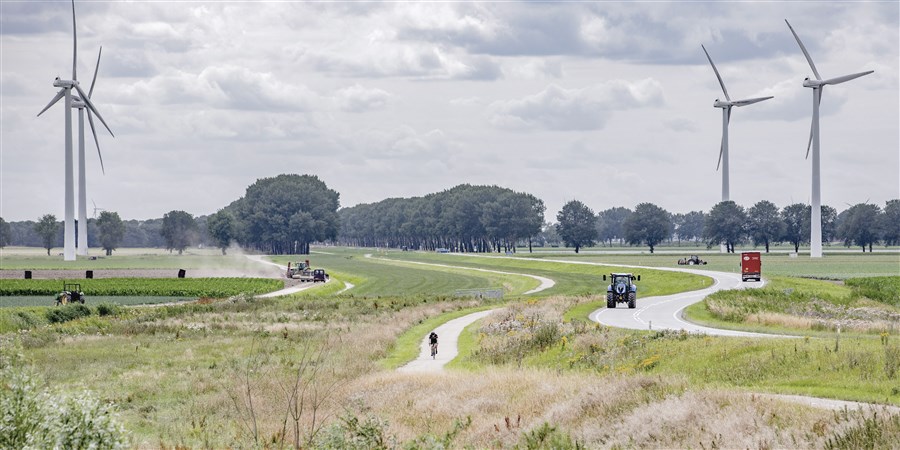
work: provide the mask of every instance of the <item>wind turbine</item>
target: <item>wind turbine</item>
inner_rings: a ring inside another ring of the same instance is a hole
[[[80,97],[76,96],[73,99],[72,107],[78,109],[79,119],[79,190],[79,197],[78,230],[77,255],[88,256],[88,251],[86,201],[85,149],[85,138],[84,115],[86,111],[88,119],[98,152],[102,172],[105,174],[103,163],[98,140],[92,116],[91,110],[86,108],[86,104]],[[94,74],[88,94],[89,99],[92,95],[97,76],[102,50],[102,46],[99,52]],[[96,204],[95,206],[95,216],[96,214]]]
[[[730,200],[729,163],[729,155],[728,150],[729,146],[728,131],[732,107],[736,106],[741,107],[773,98],[772,96],[732,101],[729,95],[722,79],[705,46],[700,44],[712,67],[727,101],[716,99],[713,106],[722,109],[723,124],[719,158],[716,171],[721,165],[722,171],[722,201],[726,201]],[[722,253],[726,252],[725,246],[721,244],[720,248]]]
[[[800,47],[809,64],[816,79],[812,80],[805,78],[803,86],[813,89],[813,110],[810,137],[806,156],[808,160],[811,146],[813,155],[812,168],[811,225],[811,238],[810,258],[822,258],[822,252],[820,162],[819,109],[823,90],[825,85],[836,85],[874,72],[873,70],[822,80],[807,50],[789,22],[784,19]]]
[[[77,79],[77,33],[76,28],[74,0],[72,0],[73,34],[73,53],[72,80],[64,80],[57,76],[52,86],[61,88],[45,108],[38,113],[38,117],[61,99],[65,99],[65,206],[64,247],[64,261],[72,261],[76,259],[75,252],[74,196],[73,163],[72,134],[72,114],[73,100],[72,89],[76,90],[86,107],[95,114],[108,131],[110,129],[82,89]]]

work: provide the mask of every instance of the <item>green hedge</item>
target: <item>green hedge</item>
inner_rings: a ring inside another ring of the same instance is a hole
[[[248,278],[186,278],[182,279],[132,278],[112,278],[108,279],[85,279],[77,281],[86,296],[156,296],[225,298],[243,293],[252,294],[260,294],[282,289],[284,285],[283,281],[274,279]],[[59,280],[31,279],[2,279],[0,283],[0,296],[54,295],[62,290],[63,282]]]

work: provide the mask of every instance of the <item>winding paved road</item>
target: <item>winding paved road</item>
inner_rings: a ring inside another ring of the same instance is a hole
[[[590,320],[609,326],[634,329],[661,329],[678,330],[724,336],[755,337],[787,337],[789,336],[728,330],[706,327],[685,321],[682,317],[683,310],[688,306],[703,300],[706,296],[721,290],[755,288],[763,286],[764,282],[742,282],[740,274],[686,269],[673,269],[677,271],[713,277],[713,285],[704,289],[664,296],[644,297],[638,297],[636,310],[619,305],[615,309],[603,308],[596,310],[589,315]],[[656,269],[648,267],[642,267],[638,269]]]

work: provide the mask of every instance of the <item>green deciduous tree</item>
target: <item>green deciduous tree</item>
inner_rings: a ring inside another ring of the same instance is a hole
[[[101,247],[105,250],[105,254],[108,256],[120,245],[125,233],[125,224],[116,212],[103,211],[96,221],[96,225]]]
[[[771,202],[763,200],[758,202],[747,211],[748,227],[747,231],[755,245],[765,245],[765,253],[769,253],[770,247],[770,243],[777,242],[784,234],[784,230],[785,226],[780,214],[777,206]]]
[[[744,208],[731,201],[724,201],[715,205],[711,210],[706,219],[704,230],[704,237],[709,245],[722,244],[726,245],[727,252],[734,253],[734,245],[742,241],[746,233],[746,228],[747,216]]]
[[[691,211],[683,216],[681,222],[676,230],[680,239],[696,241],[698,239],[702,238],[705,224],[706,214],[702,211]]]
[[[854,245],[861,246],[864,253],[867,245],[871,253],[872,249],[872,245],[879,240],[881,233],[879,225],[880,221],[880,209],[877,205],[861,203],[853,206],[846,210],[844,219],[841,222],[839,233],[842,237],[846,245]]]
[[[210,215],[207,220],[207,226],[209,235],[215,242],[217,247],[221,249],[223,255],[226,255],[226,250],[230,245],[235,236],[235,222],[231,213],[223,209],[214,214]]]
[[[673,230],[673,225],[670,213],[655,204],[649,203],[641,203],[636,206],[634,211],[625,221],[623,226],[625,239],[629,244],[638,245],[643,244],[648,245],[652,254],[657,244],[671,237]]]
[[[160,232],[166,243],[167,250],[177,250],[180,256],[184,249],[191,245],[197,226],[192,215],[184,211],[174,210],[164,215]]]
[[[809,220],[811,207],[807,205],[799,203],[789,205],[782,209],[781,213],[781,217],[784,224],[784,233],[782,237],[782,241],[787,241],[794,245],[795,252],[799,252],[799,246],[801,243],[808,242],[810,238],[810,231]]]
[[[11,236],[11,228],[9,223],[5,221],[1,216],[0,219],[0,249],[10,244]]]
[[[895,199],[886,202],[881,218],[881,223],[882,239],[886,245],[896,245],[900,244],[900,200]]]
[[[50,252],[57,240],[60,225],[57,221],[55,216],[51,214],[46,214],[40,218],[34,227],[35,232],[40,236],[43,246],[47,251],[47,255],[50,256]]]
[[[598,239],[602,242],[612,244],[613,240],[624,240],[624,224],[626,220],[632,213],[630,209],[623,207],[615,207],[601,211],[597,215],[597,219]]]
[[[238,240],[244,245],[275,254],[295,253],[308,255],[310,242],[330,240],[336,238],[339,227],[339,218],[337,211],[339,204],[339,194],[315,176],[309,175],[283,174],[270,178],[262,178],[247,188],[245,196],[228,207],[240,224],[242,229]]]
[[[576,200],[572,200],[564,205],[557,215],[557,232],[567,247],[574,247],[576,253],[579,253],[581,247],[592,245],[597,236],[597,232],[595,218],[593,211],[581,202]]]

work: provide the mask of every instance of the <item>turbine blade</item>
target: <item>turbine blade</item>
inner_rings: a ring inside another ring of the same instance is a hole
[[[774,98],[773,96],[766,96],[768,97],[755,98],[742,100],[738,100],[734,102],[733,101],[734,105],[739,107],[748,105]]]
[[[873,70],[843,76],[830,79],[824,81],[823,84],[832,85],[840,84],[841,83],[870,74],[874,72]]]
[[[720,147],[720,151],[716,169],[716,171],[718,171],[721,165],[721,163],[724,151],[725,141],[725,136],[723,133],[722,140]]]
[[[73,72],[72,79],[77,80],[76,68],[77,62],[77,32],[75,16],[75,7],[74,0],[72,0],[72,6],[73,28]]]
[[[701,45],[713,69],[721,87],[725,96],[728,101],[732,101],[731,100],[725,86],[723,81],[719,73],[708,52],[702,44]]]
[[[99,141],[96,133],[95,128],[94,122],[92,118],[92,114],[90,109],[88,109],[87,114],[92,133],[94,138],[98,153],[99,160],[101,165],[101,171],[105,176],[105,170],[102,158],[102,155],[100,151]]]
[[[785,18],[785,21],[795,38],[798,43],[810,66],[817,80],[821,80],[821,77],[818,72],[807,50],[801,41],[799,37],[792,27],[789,22]]]
[[[726,135],[728,127],[730,123],[731,108],[729,107],[726,114],[723,118],[723,127],[722,138],[720,148],[720,152],[716,170],[717,172],[720,168],[726,144]]]
[[[65,96],[65,88],[62,88],[56,95],[45,108],[42,109],[37,115],[38,117],[44,112],[54,105],[57,102]]]
[[[102,53],[102,47],[101,45],[98,55],[97,64],[96,62],[95,71],[93,77],[88,94],[89,98],[92,94],[96,80],[99,68],[100,58],[100,57]]]
[[[816,123],[814,118],[811,123],[810,134],[806,155],[805,159],[808,159],[811,147],[813,140],[813,136],[816,131]],[[822,97],[823,87],[819,87],[814,94],[818,97],[813,100],[820,105]]]
[[[88,96],[86,96],[79,84],[75,84],[74,86],[77,90],[81,96],[83,102],[84,102],[88,109],[92,111],[106,128],[113,137],[115,137],[114,134],[104,120],[95,107]]]

